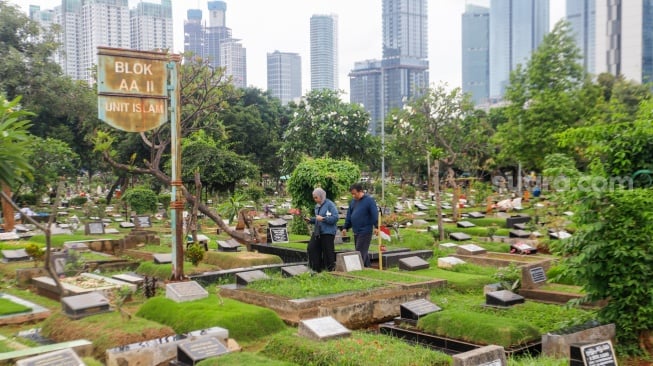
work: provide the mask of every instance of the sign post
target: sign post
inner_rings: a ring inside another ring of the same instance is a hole
[[[171,215],[173,280],[181,280],[183,276],[183,258],[182,223],[184,202],[181,188],[181,155],[180,128],[181,102],[179,82],[179,64],[182,56],[173,54],[102,47],[98,47],[98,118],[115,128],[129,132],[144,132],[160,127],[170,119],[172,164],[171,185]]]

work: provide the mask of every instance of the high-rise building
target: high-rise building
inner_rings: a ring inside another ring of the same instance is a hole
[[[370,114],[371,121],[368,130],[373,135],[377,135],[380,131],[379,123],[382,117],[382,69],[380,60],[364,60],[366,61],[356,62],[353,70],[349,73],[350,83],[350,103],[354,103],[362,105]]]
[[[533,51],[538,47],[549,28],[549,0],[491,0],[490,9],[490,98],[495,99],[501,99],[509,82],[510,73],[520,64],[525,65]]]
[[[220,66],[225,69],[225,75],[232,78],[233,85],[240,88],[244,88],[247,86],[246,59],[246,50],[238,40],[233,39],[229,39],[221,42],[220,55]]]
[[[311,90],[323,89],[338,90],[338,44],[337,15],[331,15],[313,15],[310,20],[310,52]]]
[[[596,73],[608,72],[614,75],[622,75],[627,79],[642,83],[653,82],[653,0],[596,0],[596,34],[595,63]]]
[[[401,108],[408,101],[423,94],[429,85],[428,64],[428,31],[427,0],[383,0],[382,7],[383,46],[382,54],[383,84],[383,117],[393,108]]]
[[[267,88],[272,95],[280,99],[285,106],[289,101],[295,100],[300,98],[302,94],[301,63],[301,56],[297,53],[292,53],[276,51],[272,53],[267,53]]]
[[[199,9],[189,9],[187,12],[187,18],[184,23],[184,51],[193,55],[191,56],[203,58],[205,47],[205,37],[204,28],[202,22],[202,11]]]
[[[582,61],[585,71],[591,74],[595,74],[596,51],[595,53],[596,41],[596,0],[575,0],[566,2],[566,20],[570,23],[572,32],[577,45],[581,51]]]
[[[141,50],[172,49],[173,40],[171,0],[159,0],[159,3],[141,2],[130,12],[128,0],[61,0],[61,4],[50,11],[43,11],[35,7],[30,9],[30,17],[38,20],[45,26],[49,25],[49,21],[60,26],[62,31],[58,40],[62,46],[54,55],[55,61],[61,66],[64,73],[74,79],[93,82],[93,66],[97,64],[97,50],[99,46]]]
[[[204,29],[205,37],[205,48],[202,56],[204,59],[208,59],[209,64],[214,67],[218,67],[222,65],[221,58],[221,51],[222,43],[226,42],[232,38],[232,32],[230,28],[226,27],[226,12],[227,6],[225,2],[221,1],[208,1],[208,8],[209,11],[208,22]]]
[[[462,92],[469,93],[475,104],[487,103],[489,96],[489,50],[490,46],[489,39],[489,29],[490,19],[489,8],[471,4],[466,4],[466,10],[462,15]]]

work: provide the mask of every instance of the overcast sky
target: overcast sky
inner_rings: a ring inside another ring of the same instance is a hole
[[[310,17],[314,14],[334,14],[338,16],[339,68],[339,88],[349,92],[349,80],[347,75],[354,66],[354,62],[381,57],[382,32],[381,25],[381,0],[223,0],[227,3],[226,24],[231,29],[233,37],[239,39],[247,51],[247,84],[266,90],[266,53],[275,51],[300,53],[302,60],[302,81],[304,92],[310,88]],[[465,0],[432,0],[428,2],[430,80],[433,85],[443,81],[454,87],[461,85],[461,16],[465,7]],[[183,51],[183,25],[188,8],[201,9],[207,18],[207,0],[173,0],[174,49],[177,53]],[[9,0],[9,3],[18,4],[27,11],[29,4],[40,5],[42,9],[51,9],[62,2],[58,0]],[[565,0],[550,0],[551,25],[564,16]],[[129,0],[131,7],[139,0]],[[489,0],[475,0],[474,4],[481,2]]]

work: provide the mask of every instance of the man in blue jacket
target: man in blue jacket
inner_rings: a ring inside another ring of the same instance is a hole
[[[374,199],[365,193],[361,184],[357,183],[350,186],[350,192],[353,198],[349,204],[342,235],[346,236],[347,229],[352,228],[354,236],[355,249],[360,252],[365,267],[371,267],[371,262],[368,253],[373,233],[378,225],[378,212],[377,205]]]

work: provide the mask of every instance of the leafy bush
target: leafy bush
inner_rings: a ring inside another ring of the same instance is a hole
[[[18,195],[15,200],[18,205],[23,206],[34,206],[38,204],[38,199],[35,193],[24,193],[24,194]]]
[[[72,198],[71,198],[69,202],[71,206],[81,206],[88,202],[88,201],[87,197],[77,196]]]
[[[33,243],[29,243],[25,246],[25,250],[28,255],[32,258],[34,262],[34,266],[37,267],[38,265],[38,261],[42,260],[45,254],[45,253],[44,249],[38,246],[37,244]]]
[[[157,207],[157,202],[158,198],[154,191],[148,188],[140,187],[136,187],[131,189],[130,189],[123,195],[121,199],[129,204],[132,210],[139,214],[151,213],[155,211]]]
[[[196,243],[195,243],[191,245],[185,250],[185,255],[187,260],[193,264],[193,266],[197,266],[203,259],[205,254],[205,251],[203,247]]]

